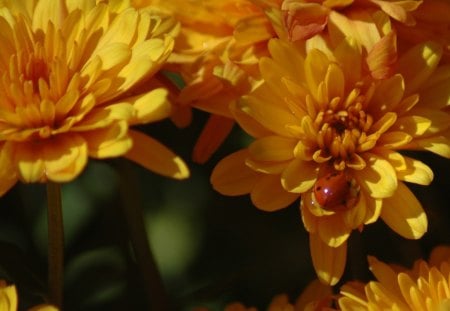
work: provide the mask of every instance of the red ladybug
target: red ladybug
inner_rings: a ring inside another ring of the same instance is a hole
[[[331,170],[333,171],[329,172],[318,178],[313,189],[315,200],[323,209],[334,209],[343,207],[343,208],[347,207],[352,200],[352,205],[357,193],[354,189],[352,182],[344,171]]]

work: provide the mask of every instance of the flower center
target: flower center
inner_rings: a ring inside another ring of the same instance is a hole
[[[325,108],[318,112],[314,119],[314,124],[318,130],[316,141],[318,149],[315,160],[319,162],[333,161],[335,169],[339,170],[343,170],[349,163],[354,161],[360,145],[367,141],[368,133],[373,123],[373,117],[364,110],[368,98],[367,94],[361,94],[361,89],[355,88],[347,97],[344,101],[336,97],[331,100]]]

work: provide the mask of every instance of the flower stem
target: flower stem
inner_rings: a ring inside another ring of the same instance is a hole
[[[49,288],[50,302],[58,307],[62,307],[63,299],[63,286],[64,252],[64,242],[63,219],[62,212],[61,189],[60,184],[49,181],[47,184],[48,219],[48,276]]]
[[[133,173],[133,167],[127,162],[121,159],[119,169],[121,177],[121,186],[122,206],[127,224],[128,232],[134,253],[141,276],[148,301],[151,310],[165,311],[170,309],[168,297],[159,271],[150,246],[144,221],[142,207],[138,190],[139,188]]]

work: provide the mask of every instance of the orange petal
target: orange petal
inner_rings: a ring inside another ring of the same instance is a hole
[[[272,161],[276,162],[289,160],[294,158],[294,149],[298,141],[297,139],[294,139],[277,136],[268,136],[259,139],[253,142],[249,147],[249,151],[252,159],[259,161]]]
[[[380,215],[384,222],[393,230],[402,236],[409,239],[420,239],[427,230],[427,218],[425,212],[424,212],[420,203],[414,195],[406,186],[404,183],[400,182],[395,193],[389,198],[383,199],[383,207]]]
[[[318,223],[318,233],[323,242],[325,242],[328,246],[336,248],[342,245],[347,240],[350,235],[351,229],[347,227],[341,213],[335,215],[329,216],[321,217]]]
[[[133,147],[123,156],[139,164],[145,168],[158,174],[176,179],[184,179],[189,177],[189,169],[181,158],[175,154],[166,147],[154,139],[137,131],[129,130],[129,135],[133,142]]]
[[[387,78],[391,75],[393,70],[393,66],[397,60],[397,56],[396,37],[394,32],[390,32],[389,34],[385,36],[373,46],[374,47],[370,50],[366,59],[367,64],[373,78],[376,79],[383,79]]]
[[[297,193],[303,193],[307,191],[312,188],[317,178],[317,164],[312,161],[304,161],[300,159],[294,159],[283,172],[281,176],[281,181],[283,186],[287,191]]]
[[[222,159],[215,167],[211,175],[210,180],[215,190],[225,195],[235,196],[250,193],[261,175],[248,167],[245,163],[246,159],[249,155],[247,149],[242,149]]]
[[[275,211],[288,206],[300,197],[298,194],[288,192],[282,187],[279,175],[265,175],[258,180],[255,185],[251,192],[251,199],[254,205],[260,209],[266,211]]]
[[[17,176],[15,168],[12,162],[12,143],[5,143],[0,145],[0,197],[6,193],[10,188],[14,186],[17,181]]]
[[[201,164],[206,162],[211,156],[221,145],[230,133],[234,125],[234,120],[229,118],[224,117],[217,115],[211,115],[208,120],[195,144],[194,149],[192,155],[193,161]]]
[[[346,261],[347,249],[347,242],[344,242],[341,246],[334,248],[335,247],[330,247],[322,241],[318,234],[310,234],[310,245],[312,260],[316,273],[320,281],[326,284],[335,285],[340,279],[344,271]]]
[[[328,14],[329,10],[324,6],[317,3],[300,2],[292,1],[284,1],[282,5],[282,13],[284,25],[286,27],[290,41],[306,40],[321,32],[326,27],[328,19]]]

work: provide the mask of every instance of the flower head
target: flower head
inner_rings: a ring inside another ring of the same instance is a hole
[[[101,158],[124,156],[158,173],[176,178],[187,177],[187,168],[181,159],[155,140],[129,128],[130,125],[152,122],[167,117],[170,112],[170,105],[166,98],[167,91],[162,88],[144,90],[138,86],[157,72],[168,58],[173,48],[173,37],[166,35],[166,30],[176,25],[172,20],[130,8],[124,1],[115,5],[93,1],[54,1],[40,0],[17,4],[13,2],[4,5],[0,14],[1,41],[0,68],[1,83],[0,88],[0,194],[4,193],[19,180],[29,183],[48,181],[65,182],[74,179],[85,167],[88,157]]]
[[[417,260],[412,270],[407,270],[402,268],[399,272],[398,267],[391,266],[381,262],[373,257],[369,257],[369,261],[370,267],[377,280],[365,284],[352,282],[341,287],[341,296],[338,300],[340,310],[397,310],[407,311],[412,310],[441,311],[450,310],[450,248],[442,246],[434,249],[428,262],[421,260]]]
[[[430,95],[421,96],[420,86],[428,79],[433,86],[433,79],[429,79],[438,64],[441,54],[440,47],[431,42],[417,46],[399,58],[393,73],[387,73],[383,79],[373,76],[373,68],[383,68],[384,64],[374,64],[370,56],[364,57],[362,48],[351,38],[347,37],[334,48],[326,41],[316,39],[303,46],[275,39],[270,41],[269,48],[272,58],[263,58],[259,64],[264,83],[240,102],[236,109],[236,117],[240,126],[256,139],[248,148],[237,152],[219,162],[212,174],[211,181],[215,189],[224,194],[235,195],[250,193],[252,201],[261,210],[273,211],[287,206],[301,197],[301,210],[303,223],[310,234],[311,253],[316,271],[322,281],[335,285],[343,273],[346,257],[346,242],[352,230],[360,230],[380,217],[395,231],[406,238],[418,239],[427,231],[427,218],[420,204],[403,181],[426,185],[431,182],[434,173],[423,163],[400,153],[404,149],[427,150],[449,157],[448,139],[442,133],[448,129],[449,116],[427,101]],[[446,104],[446,92],[434,93],[436,103]]]

